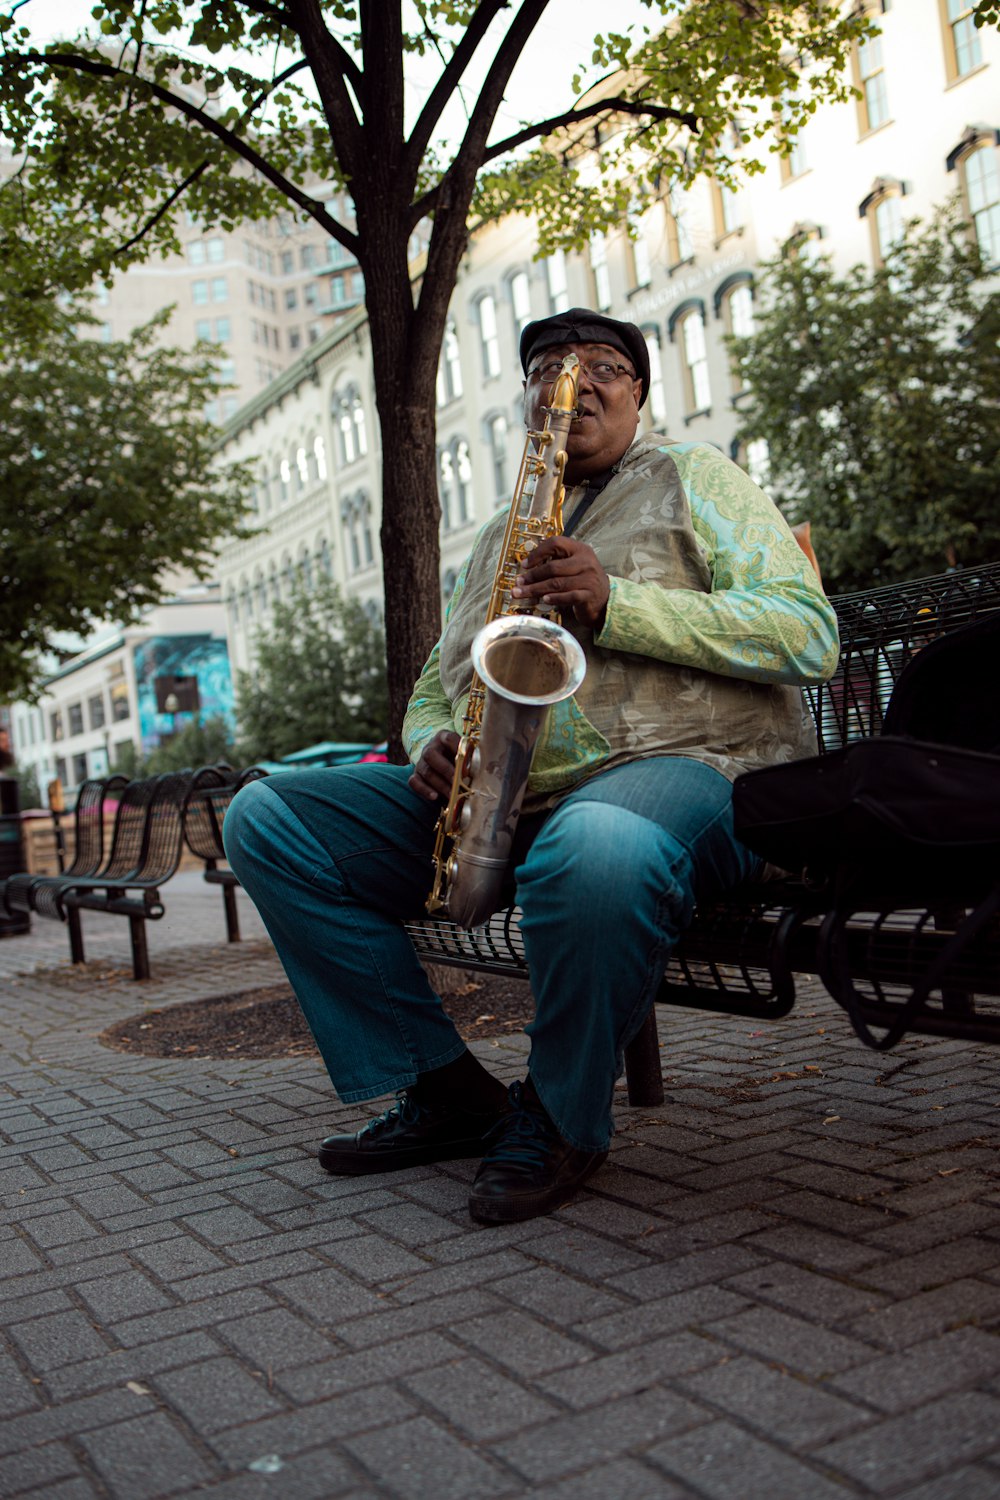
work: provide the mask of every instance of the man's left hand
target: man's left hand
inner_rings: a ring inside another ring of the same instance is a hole
[[[590,545],[570,537],[558,536],[542,541],[530,555],[517,579],[513,592],[515,598],[550,605],[564,615],[572,614],[579,623],[599,630],[603,624],[610,591],[610,579]]]

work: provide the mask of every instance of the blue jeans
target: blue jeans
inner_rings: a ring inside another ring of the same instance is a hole
[[[752,875],[758,862],[733,834],[730,784],[719,772],[691,759],[663,756],[622,765],[585,781],[548,816],[514,875],[537,1015],[529,1027],[531,1080],[562,1137],[582,1151],[606,1149],[612,1133],[612,1095],[625,1047],[641,1027],[660,982],[667,956],[690,919],[695,901],[706,901]],[[262,915],[341,1099],[366,1100],[412,1085],[418,1075],[453,1061],[466,1050],[414,953],[401,921],[422,915],[431,877],[431,853],[438,810],[408,788],[409,767],[364,764],[278,775],[247,784],[232,802],[223,825],[228,859]]]

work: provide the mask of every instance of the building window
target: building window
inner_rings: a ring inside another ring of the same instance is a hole
[[[463,395],[463,390],[459,344],[454,321],[449,319],[446,325],[439,364],[437,379],[437,401],[439,407]]]
[[[88,699],[88,714],[91,730],[98,729],[104,726],[106,719],[105,703],[102,693]]]
[[[803,175],[808,169],[807,153],[805,148],[804,131],[801,127],[789,144],[788,151],[780,156],[780,170],[782,182],[790,182]],[[719,186],[721,223],[724,227],[718,230],[719,236],[733,232],[741,226],[736,211],[735,195],[731,189]]]
[[[896,179],[882,178],[874,182],[872,190],[859,206],[859,217],[868,219],[871,237],[873,262],[876,267],[883,266],[893,248],[903,237],[905,230],[902,207],[902,198],[906,190],[904,184]]]
[[[200,240],[194,240],[189,243],[187,248],[188,258],[189,262],[193,265],[201,265],[205,263],[206,259],[206,253],[204,241]]]
[[[327,477],[327,466],[325,450],[325,442],[323,436],[316,436],[313,445],[313,453],[317,479],[323,482]]]
[[[315,245],[304,245],[300,251],[300,265],[303,270],[309,270],[314,268],[317,263],[317,254]]]
[[[721,240],[732,234],[737,233],[742,227],[742,216],[738,196],[734,189],[718,181],[712,181],[712,200],[716,239]]]
[[[648,286],[651,280],[651,263],[648,240],[643,232],[643,221],[640,221],[634,237],[629,237],[628,242],[632,290],[639,289]]]
[[[980,38],[974,22],[974,7],[963,0],[943,0],[942,17],[944,36],[946,73],[949,81],[954,81],[965,76],[980,66],[982,62],[982,50]]]
[[[348,388],[342,393],[333,393],[332,412],[338,436],[340,463],[345,466],[351,464],[368,452],[364,406],[357,390],[354,386]]]
[[[209,291],[208,282],[204,280],[194,280],[191,285],[193,303],[196,305],[204,305],[208,303],[209,299]]]
[[[549,309],[551,314],[567,311],[569,307],[569,300],[566,256],[564,251],[556,250],[544,261],[548,293]]]
[[[510,491],[508,471],[508,426],[506,418],[501,412],[488,419],[487,432],[492,464],[495,498],[498,504],[509,497]]]
[[[363,491],[344,500],[341,507],[341,516],[347,544],[346,555],[350,571],[358,572],[374,564],[374,548],[370,501]]]
[[[227,282],[225,277],[217,277],[212,279],[211,284],[211,297],[213,302],[217,303],[227,301],[228,297]]]
[[[611,308],[611,292],[610,271],[607,258],[607,241],[604,233],[591,234],[589,245],[591,267],[596,305],[599,310],[606,312]]]
[[[499,376],[501,369],[500,349],[495,300],[491,294],[487,293],[479,298],[476,304],[483,372],[485,378],[493,378]]]
[[[317,568],[321,578],[332,579],[332,557],[329,543],[325,537],[320,542],[317,551]]]
[[[208,261],[214,263],[221,263],[225,257],[225,251],[224,242],[221,237],[213,237],[208,240],[206,245]]]
[[[665,386],[663,368],[661,334],[656,326],[642,329],[649,358],[650,372],[650,383],[648,397],[649,414],[654,425],[658,426],[665,422],[667,414]]]
[[[215,319],[215,338],[217,342],[226,342],[230,340],[231,336],[231,320],[227,317],[224,317]]]
[[[282,273],[286,275],[292,273],[294,269],[294,254],[290,251],[282,251],[280,259]]]
[[[692,299],[677,308],[671,318],[669,328],[670,337],[680,347],[682,376],[686,411],[688,417],[705,412],[710,408],[711,400],[705,327],[705,306],[700,300]]]
[[[439,450],[438,460],[439,488],[443,527],[446,531],[465,524],[471,519],[471,491],[472,471],[469,444],[465,439],[455,438],[447,448]]]
[[[457,583],[458,575],[457,570],[453,568],[449,568],[444,572],[442,583],[442,592],[443,602],[446,607],[449,604],[453,595]]]
[[[518,271],[510,276],[508,284],[514,327],[515,343],[519,344],[520,337],[524,328],[531,319],[530,288],[528,274],[524,271]]]
[[[300,445],[297,449],[295,457],[296,463],[297,487],[300,491],[305,488],[309,481],[309,470],[307,454],[305,447]]]
[[[195,321],[195,332],[197,341],[210,342],[212,339],[212,324],[211,319],[200,319]]]
[[[750,478],[761,488],[766,488],[769,478],[769,447],[766,439],[756,439],[746,443],[745,456],[745,467]]]
[[[1000,170],[997,148],[1000,135],[997,131],[969,130],[947,160],[948,171],[958,168],[963,198],[984,264],[990,268],[1000,263]]]
[[[68,731],[71,736],[83,733],[84,729],[83,707],[82,702],[69,704],[67,711],[68,723]]]
[[[670,267],[675,267],[693,258],[694,250],[690,232],[690,218],[687,194],[677,186],[671,189],[669,207],[665,206],[668,250]]]
[[[278,472],[280,493],[280,502],[285,505],[291,497],[291,467],[288,459],[284,458],[280,461]]]
[[[73,779],[72,783],[75,787],[81,785],[87,778],[88,774],[87,757],[85,753],[78,753],[73,755],[72,760],[72,773]]]
[[[859,91],[857,106],[859,135],[864,135],[879,128],[889,120],[886,82],[883,63],[882,39],[880,34],[868,38],[854,46],[853,57],[854,84]]]

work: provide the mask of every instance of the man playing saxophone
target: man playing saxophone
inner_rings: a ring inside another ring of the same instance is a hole
[[[356,1175],[469,1156],[483,1158],[468,1201],[473,1218],[488,1224],[524,1220],[559,1207],[602,1164],[613,1132],[612,1097],[625,1049],[648,1013],[668,955],[695,907],[753,875],[756,861],[732,833],[731,780],[743,770],[809,754],[811,743],[800,687],[830,677],[838,658],[835,615],[778,510],[736,465],[709,446],[636,433],[649,382],[648,354],[639,328],[582,308],[529,323],[521,337],[526,427],[538,432],[566,354],[579,359],[576,415],[566,440],[564,531],[538,543],[515,580],[514,594],[526,607],[555,610],[585,652],[587,672],[575,694],[553,705],[536,748],[510,862],[536,1007],[527,1077],[507,1090],[468,1052],[429,984],[401,924],[424,911],[438,811],[451,795],[460,728],[472,675],[470,652],[494,587],[504,514],[485,526],[455,588],[445,629],[414,689],[403,730],[412,766],[361,765],[268,778],[241,790],[226,818],[226,844],[233,867],[261,911],[342,1100],[361,1101],[398,1091],[397,1102],[353,1135],[331,1136],[320,1145],[319,1163],[331,1173]]]

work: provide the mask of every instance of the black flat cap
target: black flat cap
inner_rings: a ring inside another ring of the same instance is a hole
[[[648,351],[643,334],[635,324],[611,318],[597,311],[581,308],[573,308],[526,325],[521,335],[519,349],[523,372],[527,373],[529,363],[535,354],[549,347],[566,343],[603,343],[618,350],[632,362],[642,383],[639,407],[646,401],[650,382],[650,371]]]

